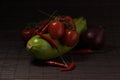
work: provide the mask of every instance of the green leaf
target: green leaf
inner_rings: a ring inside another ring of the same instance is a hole
[[[85,18],[84,17],[80,17],[78,18],[74,18],[74,20],[76,27],[76,31],[80,34],[85,30],[87,29],[87,23]]]

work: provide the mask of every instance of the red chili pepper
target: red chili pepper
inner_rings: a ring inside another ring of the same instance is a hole
[[[70,53],[75,54],[81,54],[90,53],[94,52],[90,49],[86,49],[82,50],[70,51]]]
[[[58,48],[59,45],[55,42],[56,41],[52,39],[52,38],[45,35],[41,33],[39,33],[37,34],[41,36],[40,37],[48,41],[53,47]]]
[[[69,66],[61,69],[60,71],[70,71],[71,70],[75,67],[75,63],[72,61]]]
[[[67,66],[65,64],[54,61],[46,61],[45,63],[49,64],[49,65],[62,67],[66,68]]]
[[[48,24],[48,21],[45,20],[45,21],[44,21],[40,24],[40,27],[38,28],[38,32],[42,32],[43,33],[47,31],[47,24]],[[45,29],[44,28],[45,28]],[[44,29],[44,30],[43,30]]]
[[[45,33],[47,30],[50,23],[49,21],[43,28],[42,27],[41,33]]]

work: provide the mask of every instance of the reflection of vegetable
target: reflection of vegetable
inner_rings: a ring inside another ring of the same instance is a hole
[[[97,27],[88,28],[83,34],[83,41],[85,42],[86,46],[90,46],[88,47],[92,48],[96,49],[101,47],[102,45],[103,47],[104,39],[104,28],[101,26]]]
[[[48,41],[42,38],[42,36],[36,35],[37,36],[33,36],[27,43],[26,47],[28,51],[34,58],[41,59],[45,60],[57,57],[62,55],[66,53],[72,49],[73,48],[74,48],[75,45],[74,44],[74,46],[69,46],[71,47],[64,45],[66,44],[62,44],[60,40],[56,39],[54,39],[57,44],[59,45],[57,49],[52,46]],[[76,30],[79,36],[81,33],[81,31],[85,30],[84,29],[85,26],[86,28],[86,20],[85,19],[80,17],[81,18],[76,19],[75,23],[76,25]],[[49,37],[51,37],[49,33],[45,33],[47,34],[43,34]],[[78,41],[76,41],[76,45],[77,44]],[[74,43],[75,44],[75,41]]]

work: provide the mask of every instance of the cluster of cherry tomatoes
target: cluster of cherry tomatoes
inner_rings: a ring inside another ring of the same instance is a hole
[[[36,29],[33,25],[32,27],[28,29],[26,28],[22,29],[22,36],[25,41],[27,41],[32,37],[37,34],[41,33],[44,34],[48,34],[46,33],[50,34],[51,38],[56,39],[58,39],[64,44],[71,47],[74,46],[79,39],[79,35],[76,31],[76,27],[72,17],[70,16],[53,16],[49,19],[51,20],[45,20],[41,22],[37,28]]]

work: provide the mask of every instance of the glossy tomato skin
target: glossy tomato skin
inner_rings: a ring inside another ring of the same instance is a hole
[[[72,17],[70,16],[65,16],[64,20],[68,22],[69,22],[70,26],[72,26],[72,29],[75,30],[76,30],[76,26],[74,22]]]
[[[36,34],[35,31],[37,30],[34,28],[27,29],[25,28],[23,29],[22,30],[21,34],[24,41],[28,41],[30,38]]]
[[[56,21],[51,21],[48,28],[48,31],[52,38],[57,39],[63,38],[62,37],[64,34],[64,24],[62,22]]]
[[[70,47],[72,47],[78,42],[79,38],[79,34],[76,32],[72,30],[68,30],[68,28],[65,32],[65,34],[62,40],[62,42],[66,45]]]

